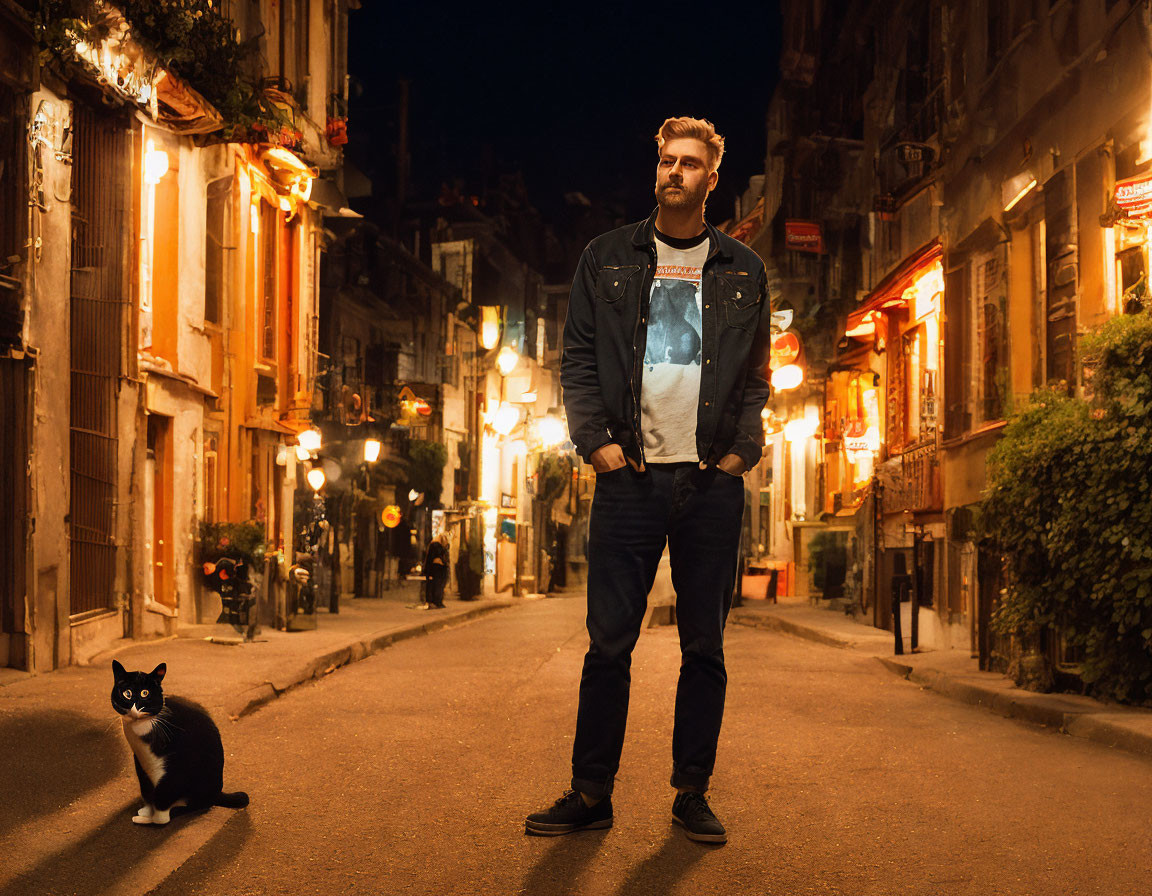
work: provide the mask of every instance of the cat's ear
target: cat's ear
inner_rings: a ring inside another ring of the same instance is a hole
[[[112,664],[115,679],[119,680],[126,677],[127,673],[124,667],[117,661],[113,659]]]
[[[162,681],[166,673],[166,663],[160,663],[150,674],[161,681]]]

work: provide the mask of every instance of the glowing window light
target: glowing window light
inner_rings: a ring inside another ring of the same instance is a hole
[[[145,182],[153,186],[157,185],[169,169],[169,159],[166,151],[156,149],[153,140],[149,139],[146,144],[146,149],[143,162],[143,170]]]
[[[784,427],[784,435],[786,440],[790,442],[799,442],[812,437],[818,428],[819,422],[816,418],[805,417],[788,421]]]
[[[944,289],[944,282],[942,266],[938,262],[905,291],[904,298],[910,301],[914,320],[918,320],[928,314],[939,310],[938,298]]]
[[[803,382],[803,370],[799,365],[793,364],[788,364],[772,372],[771,383],[774,388],[781,391],[796,388]]]
[[[482,311],[482,318],[480,340],[482,346],[486,351],[495,348],[499,341],[500,329],[498,308],[494,306],[483,306]]]
[[[375,439],[369,439],[365,441],[363,454],[365,462],[372,463],[378,459],[381,451],[381,442]]]

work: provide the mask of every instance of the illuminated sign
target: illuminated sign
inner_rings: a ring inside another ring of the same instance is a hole
[[[1142,175],[1117,182],[1115,197],[1117,205],[1130,217],[1145,217],[1152,216],[1152,175]]]
[[[775,370],[793,363],[797,360],[800,352],[800,342],[795,333],[789,332],[777,334],[772,340],[769,368]]]
[[[819,222],[789,219],[785,221],[785,245],[787,249],[816,253],[824,253],[821,224]]]
[[[381,514],[381,519],[384,526],[388,528],[396,528],[399,524],[401,520],[401,513],[400,508],[396,505],[388,505],[383,510]]]

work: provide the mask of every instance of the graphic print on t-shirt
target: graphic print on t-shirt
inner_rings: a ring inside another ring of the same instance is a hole
[[[651,296],[645,360],[645,365],[671,364],[678,365],[699,364],[701,351],[701,318],[699,302],[700,269],[683,266],[661,266],[657,268]]]
[[[686,250],[671,246],[657,239],[658,260],[650,295],[641,401],[643,440],[646,456],[654,462],[693,461],[697,459],[696,424],[702,354],[701,271],[708,249],[707,240]]]

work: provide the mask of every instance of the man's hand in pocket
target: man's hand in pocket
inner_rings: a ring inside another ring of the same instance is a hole
[[[607,473],[624,467],[628,462],[620,445],[616,443],[607,443],[592,453],[590,460],[595,472],[600,473]]]

